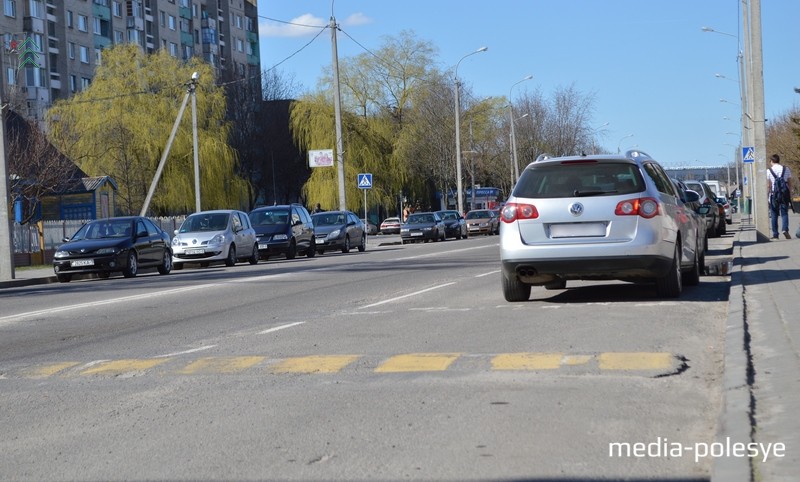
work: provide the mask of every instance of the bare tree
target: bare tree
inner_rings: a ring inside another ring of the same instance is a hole
[[[11,110],[6,118],[7,134],[7,156],[9,164],[8,168],[12,203],[22,202],[22,218],[19,223],[24,224],[37,219],[40,213],[41,198],[58,193],[72,177],[80,174],[76,165],[49,143],[47,138],[35,122],[25,119]]]
[[[781,162],[785,165],[789,166],[792,171],[794,177],[800,175],[800,107],[795,106],[787,112],[770,119],[766,129],[767,147],[768,154],[776,153],[781,156]],[[800,193],[800,186],[794,182],[792,184],[796,195]]]

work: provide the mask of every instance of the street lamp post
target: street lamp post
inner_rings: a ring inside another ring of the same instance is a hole
[[[514,171],[514,183],[519,179],[519,169],[517,153],[517,148],[515,130],[515,122],[529,116],[530,114],[526,113],[521,116],[511,120],[511,139],[512,159]]]
[[[512,92],[515,86],[522,82],[533,79],[533,75],[529,75],[511,85],[509,92],[509,114],[511,134],[511,146],[513,170],[514,176],[512,182],[512,189],[514,184],[519,177],[519,171],[516,151],[514,127]]]
[[[487,51],[489,47],[482,47],[477,50],[470,53],[462,57],[457,63],[454,70],[455,88],[455,131],[456,153],[456,166],[457,188],[457,208],[460,213],[463,213],[463,197],[462,174],[462,166],[460,140],[460,106],[459,91],[460,85],[457,74],[459,65],[465,58],[478,53]]]
[[[634,136],[634,134],[628,134],[620,139],[618,144],[617,153],[618,154],[620,154],[621,150],[621,144],[624,139],[629,138]]]

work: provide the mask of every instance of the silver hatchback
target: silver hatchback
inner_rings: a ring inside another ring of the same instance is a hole
[[[206,267],[212,262],[223,261],[226,266],[233,266],[238,260],[246,260],[251,264],[257,264],[259,259],[258,252],[258,245],[255,232],[246,213],[235,210],[216,210],[195,213],[186,218],[172,240],[173,257],[172,262],[176,270],[182,269],[184,264],[193,263]]]
[[[623,155],[607,155],[541,158],[526,167],[501,213],[500,246],[502,288],[506,301],[523,301],[529,298],[532,285],[542,285],[549,289],[564,289],[568,280],[620,280],[636,282],[655,282],[657,294],[662,297],[678,297],[684,284],[697,284],[702,270],[700,263],[704,242],[687,210],[692,209],[681,201],[675,187],[661,165],[641,151],[630,151]]]

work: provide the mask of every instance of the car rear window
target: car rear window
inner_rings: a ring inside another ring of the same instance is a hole
[[[637,165],[623,162],[586,162],[574,163],[564,162],[562,163],[548,163],[526,169],[520,178],[513,192],[513,196],[528,198],[552,198],[594,196],[605,196],[629,194],[645,191],[645,184]]]

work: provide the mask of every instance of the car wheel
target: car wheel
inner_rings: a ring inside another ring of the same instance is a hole
[[[698,260],[699,273],[701,276],[705,274],[706,273],[705,268],[705,247],[700,253]]]
[[[228,254],[225,260],[225,265],[229,267],[233,266],[236,264],[237,258],[236,252],[236,248],[234,244],[231,244],[229,248]]]
[[[513,279],[508,278],[504,272],[501,272],[501,277],[503,293],[506,301],[511,302],[527,301],[529,299],[531,290],[531,285],[523,283],[513,274]]]
[[[719,227],[717,231],[718,236],[726,235],[727,233],[726,223],[725,222],[721,222]]]
[[[343,247],[341,248],[342,253],[349,253],[350,249],[350,240],[349,236],[346,235]]]
[[[297,254],[297,250],[296,243],[294,239],[291,239],[288,250],[287,249],[286,255],[286,259],[295,259]]]
[[[129,251],[127,259],[127,265],[125,269],[123,269],[123,276],[127,278],[135,277],[138,273],[138,260],[135,252]]]
[[[71,281],[73,275],[69,274],[57,274],[57,280],[62,283],[66,283]]]
[[[680,267],[680,259],[681,247],[679,241],[676,244],[672,262],[669,270],[664,276],[656,279],[656,290],[659,297],[666,298],[674,298],[679,296],[682,290],[682,277]]]
[[[255,265],[258,264],[259,260],[258,248],[258,244],[257,243],[253,245],[253,250],[250,257],[249,256],[248,260],[251,265]]]
[[[366,235],[362,235],[361,241],[359,245],[358,246],[358,251],[360,252],[364,252],[366,249]]]
[[[695,286],[699,284],[700,278],[701,268],[699,262],[698,255],[698,251],[695,251],[694,255],[693,264],[690,270],[683,274],[683,283],[689,286]]]
[[[312,237],[310,246],[306,252],[307,259],[308,258],[312,258],[317,254],[315,238]]]
[[[170,273],[173,267],[171,254],[168,250],[164,250],[162,262],[158,267],[158,272],[162,275],[166,275]]]

